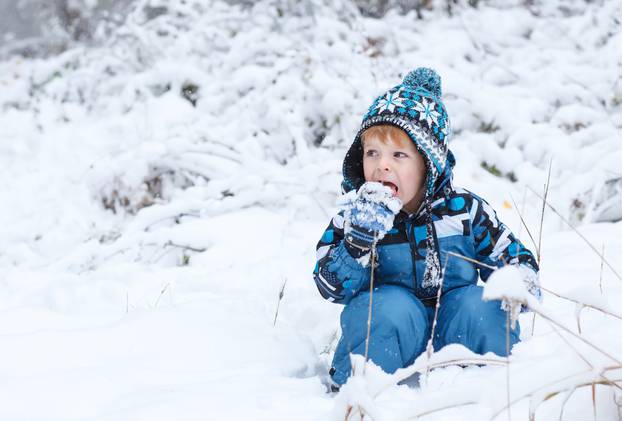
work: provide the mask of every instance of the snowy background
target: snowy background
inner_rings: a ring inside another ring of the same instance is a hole
[[[612,420],[622,420],[622,262],[622,58],[621,1],[432,1],[383,3],[392,10],[373,10],[371,1],[216,1],[206,0],[113,2],[77,0],[65,3],[84,13],[64,27],[49,17],[39,33],[20,34],[5,1],[0,58],[0,420],[302,420],[358,418],[362,411],[375,420],[430,420],[515,419]],[[475,357],[453,347],[418,361],[414,369],[439,364],[417,388],[369,368],[338,394],[326,394],[327,371],[337,337],[340,307],[322,300],[312,280],[316,243],[336,209],[342,158],[370,101],[417,66],[433,67],[442,75],[445,103],[455,130],[450,146],[456,155],[455,182],[485,197],[527,246],[540,254],[545,300],[534,323],[533,313],[521,315],[522,339],[509,361],[491,358],[490,365],[462,366],[443,362]],[[548,203],[540,223],[549,170]],[[18,2],[23,11],[38,5],[30,0]],[[116,14],[98,11],[101,5],[117,10]],[[104,15],[98,27],[87,24]]]

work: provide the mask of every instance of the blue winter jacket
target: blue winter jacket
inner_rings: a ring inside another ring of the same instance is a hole
[[[463,256],[489,266],[498,267],[508,264],[525,264],[537,273],[538,267],[535,258],[497,217],[495,212],[486,201],[466,189],[452,187],[450,165],[436,187],[432,202],[432,224],[443,271],[443,292],[456,288],[477,283],[479,275],[484,282],[493,273],[491,269],[460,257]],[[374,279],[375,285],[386,284],[399,285],[412,290],[425,305],[434,305],[439,287],[423,287],[422,282],[425,269],[426,239],[426,215],[424,207],[417,214],[409,216],[403,211],[396,215],[393,227],[377,245],[377,266]],[[346,304],[361,290],[369,290],[370,265],[363,266],[344,246],[344,216],[340,212],[331,221],[317,245],[317,261],[314,271],[314,279],[321,295],[329,301]]]

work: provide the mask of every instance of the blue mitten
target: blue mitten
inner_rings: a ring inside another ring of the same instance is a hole
[[[345,196],[342,205],[344,212],[345,225],[344,229],[346,245],[351,254],[360,256],[365,253],[392,228],[394,217],[402,207],[401,201],[395,196],[390,188],[377,182],[367,182],[361,186],[357,192],[351,192]]]

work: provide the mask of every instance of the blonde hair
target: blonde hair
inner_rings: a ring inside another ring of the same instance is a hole
[[[400,146],[404,146],[412,141],[405,131],[393,125],[385,124],[375,125],[367,129],[361,134],[362,146],[364,146],[365,139],[370,136],[376,137],[381,143],[386,144],[391,140]]]

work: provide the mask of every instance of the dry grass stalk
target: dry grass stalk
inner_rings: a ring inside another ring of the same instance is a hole
[[[576,390],[576,388],[571,389],[573,390],[568,391],[562,403],[560,410],[560,415],[558,421],[562,421],[565,406],[569,400]]]
[[[493,270],[497,270],[498,268],[499,267],[492,266],[468,257],[462,255],[457,253],[451,252],[447,252],[448,257],[449,256],[453,256],[470,262],[489,269]]]
[[[154,305],[154,307],[157,307],[161,298],[168,288],[169,288],[170,284],[171,283],[167,283],[163,288],[160,293]]]
[[[371,265],[370,282],[368,314],[367,325],[367,330],[365,344],[365,364],[363,369],[363,373],[365,373],[366,364],[368,360],[368,354],[370,337],[371,331],[372,315],[373,295],[375,266],[376,264],[376,243],[377,239],[374,238],[371,251]]]
[[[593,304],[588,304],[569,297],[563,295],[559,293],[553,291],[544,287],[541,287],[542,290],[553,295],[557,297],[574,303],[582,306],[587,307],[603,312],[603,313],[622,320],[622,315],[615,313],[608,309],[605,309]]]
[[[506,374],[506,395],[508,407],[508,420],[511,421],[511,407],[510,402],[511,398],[510,391],[510,315],[511,311],[509,308],[506,312],[506,353],[507,359]]]
[[[524,219],[522,212],[518,210],[518,207],[512,195],[510,195],[510,197],[514,205],[514,207],[518,214],[521,221],[521,227],[523,227],[526,229],[527,233],[533,244],[535,248],[536,246],[537,255],[539,255],[538,243],[535,240]],[[519,236],[520,238],[520,233]]]
[[[622,369],[622,364],[614,357],[604,350],[590,342],[581,336],[576,334],[563,325],[537,309],[531,309],[550,323],[553,329],[584,362],[588,365],[589,369],[587,372],[582,372],[567,376],[557,380],[550,384],[542,386],[539,388],[516,398],[505,407],[496,412],[491,418],[491,421],[512,405],[535,394],[539,391],[547,388],[556,384],[560,385],[559,390],[554,390],[548,393],[544,398],[542,402],[552,398],[568,388],[563,386],[569,380],[576,376],[583,375],[587,373],[595,373],[596,378],[588,382],[581,382],[573,385],[573,390],[582,387],[592,387],[593,384],[602,384],[622,390],[622,387],[618,384],[622,379],[611,379],[606,376],[604,372]],[[614,361],[617,365],[596,372],[593,366],[557,329],[558,327],[577,339]],[[535,409],[533,407],[530,412],[535,413]]]
[[[417,373],[424,374],[427,369],[433,370],[439,368],[444,368],[452,366],[498,366],[502,367],[506,365],[507,361],[501,359],[479,358],[465,358],[457,359],[453,358],[431,364],[427,361],[398,370],[383,387],[380,387],[372,396],[374,398],[383,392],[387,388],[407,379]]]
[[[536,309],[531,310],[535,312],[540,316],[546,320],[554,324],[569,334],[587,345],[593,349],[598,351],[603,355],[607,357],[617,364],[622,366],[622,362],[598,346],[586,339],[582,336],[575,333],[570,329],[562,324],[553,319],[546,314]]]
[[[440,407],[424,411],[416,414],[411,415],[406,419],[418,419],[421,417],[449,409],[457,408],[470,405],[476,405],[479,403],[475,401],[466,400],[468,401],[450,404]]]
[[[547,201],[545,201],[546,205],[555,213],[559,216],[562,221],[568,225],[593,251],[598,255],[607,266],[615,275],[622,282],[622,277],[604,257],[588,239],[582,234],[559,212]],[[534,194],[542,199],[540,195],[532,189],[530,189]]]
[[[596,408],[596,385],[597,384],[593,383],[591,388],[592,396],[592,403],[593,407],[594,421],[598,420],[597,419]]]
[[[287,280],[287,278],[285,278],[284,282],[279,292],[279,293],[275,315],[273,323],[273,326],[275,326],[279,312],[280,304],[284,296],[284,290],[286,286]]]
[[[431,333],[426,347],[426,351],[427,361],[429,361],[434,351],[433,346],[433,341],[438,318],[438,314],[440,307],[440,301],[442,292],[444,276],[450,255],[451,254],[447,254],[443,268],[442,274],[439,287],[437,293],[435,308],[435,312],[433,321],[431,329]],[[424,383],[427,384],[428,377],[429,373],[429,366],[427,366],[424,377]]]
[[[544,214],[546,203],[547,203],[546,198],[547,198],[550,185],[550,180],[552,164],[552,157],[549,163],[549,168],[547,177],[547,181],[545,185],[544,196],[542,199],[542,207],[540,223],[539,235],[538,244],[536,248],[537,258],[537,263],[540,268],[541,262],[541,245],[543,226]],[[535,332],[536,314],[535,312],[532,318],[531,333],[532,338]]]
[[[521,203],[520,212],[511,194],[510,195],[511,198],[514,204],[515,208],[519,213],[519,215],[520,215],[524,214],[526,202],[526,198],[527,192],[526,188],[523,188],[523,194]],[[519,228],[518,237],[521,238],[522,236],[522,229],[524,225],[526,228],[526,224],[523,223]],[[535,247],[535,243],[534,241],[534,245]]]
[[[605,249],[605,245],[603,242],[602,250],[601,255],[602,253],[603,258],[601,258],[600,272],[599,279],[599,287],[601,294],[603,294],[602,281],[603,277],[604,261]]]
[[[521,221],[521,228],[524,226],[533,244],[536,249],[538,264],[540,259],[540,253],[539,244],[535,240],[525,221],[523,216],[523,212],[518,210],[518,207],[512,196],[510,195],[512,201]],[[536,314],[534,313],[532,317],[531,336],[533,337],[535,332],[535,328]],[[524,204],[525,197],[524,195],[523,200]],[[542,217],[543,219],[543,212]]]
[[[567,376],[566,378],[556,380],[555,382],[531,391],[514,399],[511,403],[511,406],[523,400],[532,396],[540,390],[559,383],[559,388],[549,391],[545,397],[543,398],[541,402],[547,401],[568,390],[565,381],[577,376],[585,374],[585,371],[574,375]],[[584,387],[591,387],[592,384],[609,385],[622,381],[622,378],[619,379],[602,381],[591,380],[586,382],[580,382],[573,385],[573,390],[575,390]],[[492,415],[490,419],[492,421],[507,408],[504,407]]]
[[[547,181],[544,188],[544,195],[542,198],[542,207],[540,223],[538,242],[537,253],[537,262],[539,266],[541,262],[541,245],[543,226],[544,214],[547,201],[548,191],[549,193],[551,171],[552,167],[552,157],[549,163],[548,175],[547,176]]]

